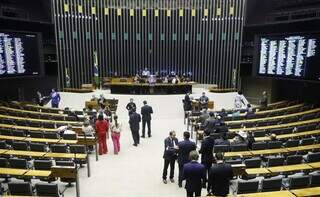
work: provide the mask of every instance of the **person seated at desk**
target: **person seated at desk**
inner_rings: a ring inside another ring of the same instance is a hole
[[[202,126],[203,126],[206,120],[210,117],[209,114],[210,113],[208,113],[206,108],[205,107],[202,111],[201,116],[200,114],[199,121]]]
[[[169,83],[169,76],[165,76],[163,79],[163,83],[167,83],[165,84]]]
[[[254,115],[254,110],[251,105],[252,104],[247,104],[245,116],[247,118],[253,117]]]
[[[247,133],[244,131],[238,131],[240,132],[236,133],[235,137],[234,137],[232,142],[231,145],[247,144]]]
[[[72,130],[72,126],[69,124],[67,125],[58,127],[57,130],[59,132],[60,136],[63,136],[63,134],[77,134]]]
[[[266,91],[263,91],[262,93],[262,97],[259,102],[260,104],[260,106],[262,109],[267,108],[268,104],[268,96]]]
[[[180,83],[180,80],[178,76],[176,75],[177,76],[173,77],[172,82],[172,84],[176,84]]]
[[[209,98],[206,96],[205,92],[203,92],[201,97],[199,99],[201,109],[205,108],[209,108],[208,107]]]
[[[98,105],[99,103],[100,107],[104,109],[105,108],[105,104],[106,100],[103,94],[100,94],[100,96],[98,100]]]
[[[135,83],[139,83],[141,78],[139,75],[140,74],[136,74],[133,80],[134,80]]]
[[[214,144],[215,146],[218,145],[230,145],[230,143],[228,139],[227,138],[227,134],[225,133],[221,133],[219,138],[217,140],[216,138]]]
[[[147,69],[149,68],[145,68],[142,72],[142,77],[148,77],[150,75],[150,71]]]
[[[94,95],[93,94],[90,100],[91,101],[97,101],[98,100],[96,96]]]
[[[226,116],[227,118],[228,114],[224,108],[222,108],[220,113],[219,114],[223,120],[224,119],[225,119]]]

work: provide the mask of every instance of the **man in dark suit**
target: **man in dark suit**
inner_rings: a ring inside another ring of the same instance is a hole
[[[130,116],[129,121],[130,127],[132,134],[132,138],[133,136],[134,144],[132,145],[137,146],[139,144],[140,140],[139,132],[140,126],[141,118],[140,114],[136,113],[136,111],[137,110],[133,109],[132,114]]]
[[[147,105],[147,101],[143,101],[144,106],[141,108],[142,122],[142,136],[140,137],[145,138],[145,126],[147,123],[148,129],[148,137],[151,137],[151,115],[153,112],[153,110],[151,106]]]
[[[201,164],[197,162],[199,156],[196,150],[190,152],[190,162],[184,165],[183,170],[183,180],[186,180],[186,183],[185,188],[187,193],[187,197],[191,197],[195,196],[196,197],[200,197],[201,195],[201,191],[202,187],[205,183],[206,179],[206,176],[205,167]]]
[[[201,155],[201,164],[203,164],[205,166],[206,170],[206,178],[208,174],[213,162],[214,162],[213,149],[215,141],[215,136],[214,138],[213,133],[209,134],[211,135],[205,135],[205,137],[202,142],[201,147],[199,151],[199,152]]]
[[[204,132],[208,135],[215,130],[216,126],[216,124],[217,120],[215,119],[214,114],[213,112],[209,112],[209,118],[205,121],[203,126],[204,128]]]
[[[126,109],[128,110],[129,117],[130,115],[131,114],[133,109],[136,109],[136,104],[134,103],[132,98],[130,98],[130,102],[126,105]]]
[[[184,102],[184,111],[191,111],[192,107],[192,102],[190,98],[190,93],[189,92],[185,95]]]
[[[167,183],[167,170],[170,164],[170,180],[173,184],[174,181],[173,176],[174,178],[175,161],[177,156],[177,152],[178,138],[177,140],[175,131],[170,131],[169,136],[164,140],[164,144],[165,148],[163,158],[164,158],[164,162],[163,177],[162,175],[163,181],[166,185]]]
[[[223,158],[224,160],[223,153],[216,153],[216,159],[217,163],[210,169],[208,181],[208,185],[207,190],[208,190],[208,194],[216,196],[227,196],[229,192],[229,189],[230,181],[233,177],[233,171],[231,165],[229,164],[224,163]]]
[[[190,161],[189,156],[189,155],[192,150],[196,150],[196,144],[193,142],[189,140],[190,136],[190,132],[185,131],[183,135],[184,135],[184,140],[179,142],[178,145],[178,156],[179,172],[179,176],[178,181],[179,187],[182,187],[182,173],[184,164],[188,163]]]

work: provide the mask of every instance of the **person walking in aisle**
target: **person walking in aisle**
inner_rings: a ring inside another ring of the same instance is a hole
[[[148,137],[151,137],[151,115],[153,112],[153,110],[151,106],[147,105],[147,101],[143,101],[144,106],[141,108],[142,122],[142,136],[140,137],[145,138],[145,126],[147,123],[148,129]]]
[[[115,114],[113,118],[114,120],[111,127],[111,135],[113,143],[114,149],[114,154],[118,154],[118,153],[120,150],[120,134],[122,130],[122,126],[120,122],[118,120],[118,116],[116,115]]]
[[[140,138],[139,133],[141,118],[140,114],[136,113],[136,110],[134,109],[133,108],[132,113],[129,118],[129,122],[132,135],[134,143],[133,145],[136,146],[140,143]]]
[[[107,154],[108,150],[106,141],[109,137],[108,133],[109,129],[109,124],[108,120],[105,120],[102,113],[98,115],[98,120],[96,121],[95,126],[96,133],[98,137],[99,151],[99,155],[106,154]]]
[[[133,98],[130,98],[130,102],[126,105],[126,108],[128,112],[128,113],[130,117],[130,113],[131,115],[134,108],[136,111],[136,105],[133,101]]]
[[[191,151],[189,157],[191,161],[183,166],[183,180],[186,180],[186,183],[185,188],[187,193],[187,197],[201,197],[201,190],[203,185],[204,187],[206,180],[206,172],[205,168],[202,164],[198,163],[199,155],[196,150],[192,150],[194,151]]]
[[[179,172],[178,183],[179,187],[182,187],[182,177],[183,179],[182,173],[184,164],[188,163],[190,161],[189,157],[189,153],[193,150],[196,150],[196,145],[194,142],[190,141],[190,132],[186,131],[183,133],[184,139],[184,140],[179,142],[178,145],[178,158]]]
[[[51,98],[51,107],[54,108],[59,108],[59,104],[61,99],[60,94],[55,90],[57,89],[52,89],[50,96]]]
[[[178,140],[176,137],[176,132],[174,131],[170,131],[169,136],[164,141],[164,146],[165,148],[163,158],[164,158],[164,162],[163,177],[162,175],[163,181],[166,185],[167,183],[167,171],[170,164],[170,177],[169,177],[171,182],[174,183],[174,177],[175,161],[177,157],[177,150]]]

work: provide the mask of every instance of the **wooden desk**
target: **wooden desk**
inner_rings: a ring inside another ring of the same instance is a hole
[[[3,175],[8,175],[17,176],[21,176],[25,174],[28,170],[29,169],[23,169],[7,168],[0,168],[0,174]]]
[[[279,135],[277,135],[277,139],[283,139],[294,138],[298,138],[308,136],[316,135],[320,135],[320,129],[317,130],[307,131],[295,133]],[[255,141],[257,142],[262,141],[269,141],[271,140],[269,136],[265,136],[267,137],[255,137]]]
[[[33,142],[40,143],[45,143],[54,144],[58,144],[60,140],[61,139],[56,139],[40,138],[32,138],[28,137],[23,140],[24,141]]]
[[[252,156],[252,153],[249,151],[238,151],[236,152],[226,152],[224,153],[224,157],[238,157],[245,156],[243,157],[248,156]]]
[[[320,112],[320,108],[316,108],[316,109],[309,110],[301,112],[289,114],[285,115],[269,117],[261,118],[252,119],[248,119],[232,121],[228,121],[224,122],[228,125],[237,124],[239,124],[253,122],[265,121],[270,120],[274,120],[292,117],[297,116],[301,116],[307,114],[313,113]]]
[[[266,168],[272,173],[274,173],[289,172],[305,170],[308,170],[313,168],[307,164],[295,164],[297,165],[292,165],[278,166]]]
[[[244,171],[248,174],[246,175],[253,175],[262,174],[260,175],[265,174],[269,174],[270,172],[268,169],[264,168],[248,168]]]
[[[85,160],[87,156],[86,154],[81,154],[65,153],[55,153],[50,152],[46,153],[43,157],[48,158],[71,158]]]
[[[61,117],[61,116],[65,117],[67,116],[66,114],[52,113],[42,112],[36,111],[32,111],[19,109],[13,108],[2,106],[0,106],[0,109],[5,109],[5,110],[17,112],[29,114],[47,115],[53,116],[57,116]]]
[[[314,169],[320,169],[320,162],[314,162],[310,163],[306,163]]]
[[[238,194],[237,197],[294,197],[296,196],[288,191],[275,191],[273,192],[261,192],[257,193],[243,194]]]
[[[0,135],[0,136],[0,140],[12,140],[23,141],[27,138],[25,137],[12,136]]]
[[[320,144],[314,144],[314,145],[298,146],[297,147],[285,148],[290,152],[303,151],[307,151],[315,149],[320,149]]]
[[[17,120],[30,121],[35,122],[39,122],[43,123],[43,122],[47,123],[60,124],[67,124],[76,125],[78,126],[83,124],[82,122],[76,121],[67,121],[53,120],[37,119],[21,117],[12,116],[6,115],[1,115],[0,113],[0,118],[11,119]]]
[[[23,126],[19,126],[7,124],[0,124],[0,129],[1,127],[4,128],[18,129],[22,130],[37,131],[42,131],[57,132],[57,129],[53,128],[47,128],[33,127]]]
[[[49,177],[51,175],[51,171],[43,170],[30,170],[23,175],[25,176],[27,176],[34,177],[32,176],[37,177]]]
[[[250,151],[253,156],[266,155],[270,155],[274,154],[285,153],[290,152],[286,149],[284,148],[280,148],[278,149],[270,149],[260,150],[256,150]]]
[[[0,154],[3,154],[9,150],[6,149],[0,149]]]
[[[266,130],[278,128],[281,128],[297,126],[307,124],[316,123],[320,122],[320,118],[315,118],[317,119],[314,119],[303,121],[294,122],[290,123],[275,125],[266,126],[258,127],[253,127],[242,129],[244,128],[230,129],[228,130],[231,132],[237,132],[241,130],[245,131],[249,131]]]
[[[290,190],[290,192],[291,192],[297,196],[298,197],[314,196],[320,196],[320,187],[312,187],[310,188],[306,188],[300,189]]]
[[[13,150],[9,150],[6,152],[2,154],[8,155],[21,156],[39,157],[43,157],[46,153],[47,152],[43,152],[27,151]]]

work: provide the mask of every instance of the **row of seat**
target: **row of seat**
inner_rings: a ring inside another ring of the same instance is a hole
[[[0,131],[0,135],[10,136],[25,137],[30,136],[28,137],[35,138],[40,138],[55,139],[59,139],[61,138],[67,140],[77,140],[77,134],[66,133],[60,134],[57,132],[49,132],[43,131],[45,132],[39,131],[29,131],[19,130],[5,129],[1,129]]]
[[[311,174],[313,175],[293,176],[286,179],[280,177],[278,178],[272,178],[262,179],[261,181],[256,179],[254,180],[242,180],[240,179],[237,183],[237,194],[250,193],[260,192],[275,191],[279,191],[282,189],[294,189],[310,187],[319,186],[320,184],[320,174]]]
[[[308,138],[304,138],[300,140],[298,139],[291,139],[283,143],[282,141],[278,141],[258,142],[254,142],[252,145],[252,150],[257,150],[274,149],[278,149],[284,147],[291,147],[302,146],[311,145],[319,142],[318,140],[312,137]],[[245,143],[241,144],[221,145],[215,145],[214,147],[214,151],[215,153],[222,152],[229,152],[247,151],[249,146]]]
[[[0,149],[9,149],[25,151],[45,152],[49,152],[50,151],[54,153],[71,153],[82,154],[86,154],[86,147],[83,145],[74,145],[56,144],[48,145],[41,143],[31,143],[16,141],[12,142],[11,146],[4,141],[0,141]]]
[[[8,183],[8,190],[7,194],[11,195],[20,196],[33,196],[33,194],[37,195],[38,196],[44,196],[59,197],[62,193],[59,189],[59,187],[57,183],[46,183],[40,182],[35,184],[33,188],[32,184],[29,182],[21,182],[15,181],[17,182]],[[35,193],[34,191],[35,188]],[[1,188],[1,184],[0,186]]]
[[[263,158],[258,157],[248,158],[232,159],[226,160],[226,163],[228,163],[232,165],[237,164],[245,164],[246,168],[251,168],[270,167],[279,166],[300,164],[304,162],[304,161],[308,163],[316,162],[320,162],[320,152],[316,152],[312,153],[308,153],[306,156],[301,155],[297,155],[279,156],[271,156]]]
[[[252,119],[248,120],[238,121],[226,121],[226,125],[230,128],[232,129],[236,128],[240,128],[244,126],[247,127],[257,127],[273,125],[278,124],[284,124],[293,122],[302,121],[318,118],[320,117],[320,110],[318,107],[317,109],[309,110],[310,111],[305,111],[302,113],[295,113],[290,115],[284,116],[275,116],[271,118]]]

